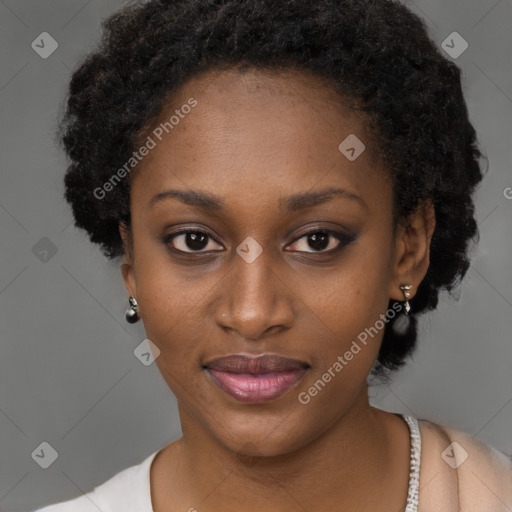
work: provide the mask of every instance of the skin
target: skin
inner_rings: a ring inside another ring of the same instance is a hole
[[[409,430],[402,418],[369,406],[367,376],[377,356],[383,333],[383,329],[306,405],[299,403],[298,394],[308,390],[366,328],[372,326],[387,311],[389,298],[404,301],[400,284],[412,284],[411,298],[428,270],[430,242],[435,225],[432,205],[425,203],[393,230],[391,181],[377,157],[362,114],[349,110],[334,91],[314,77],[291,71],[276,73],[253,69],[203,73],[186,83],[165,106],[155,127],[193,96],[199,104],[145,157],[131,178],[132,232],[120,226],[125,248],[122,271],[127,292],[136,297],[147,337],[161,350],[155,364],[178,400],[183,436],[160,451],[151,466],[151,490],[154,511],[277,511],[374,510],[398,512],[406,503],[409,466]],[[210,359],[237,353],[254,355],[269,353],[306,361],[310,367],[298,385],[276,399],[260,404],[243,404],[214,386],[201,366]],[[294,194],[319,190],[335,186],[360,197],[359,201],[335,194],[321,204],[290,212],[279,201]],[[206,192],[217,196],[225,206],[211,212],[170,197],[150,205],[152,197],[171,188]],[[304,234],[311,229],[330,229],[356,237],[345,246],[332,236],[321,251],[342,247],[330,256],[317,251]],[[194,226],[210,235],[198,256],[183,234],[165,244],[163,236]],[[337,148],[350,133],[366,143],[366,150],[352,163]],[[235,250],[250,235],[264,250],[256,260],[248,264]]]

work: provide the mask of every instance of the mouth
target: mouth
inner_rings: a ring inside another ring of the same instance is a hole
[[[217,385],[224,392],[239,401],[249,403],[262,403],[275,399],[297,385],[310,366],[305,362],[276,355],[266,354],[257,357],[237,354],[211,360],[203,366],[213,383]]]

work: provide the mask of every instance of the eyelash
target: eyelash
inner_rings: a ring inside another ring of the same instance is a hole
[[[317,251],[295,251],[300,253],[326,255],[331,255],[337,252],[355,240],[357,236],[322,228],[316,228],[303,233],[292,241],[290,245],[294,244],[300,240],[307,237],[312,234],[320,233],[324,233],[331,236],[340,242],[334,249]],[[221,245],[215,238],[203,230],[192,228],[191,228],[167,235],[163,238],[163,242],[168,248],[174,252],[182,255],[195,254],[210,254],[216,252],[223,252],[219,250],[207,251],[202,250],[198,251],[184,251],[177,249],[171,245],[172,240],[179,236],[193,233],[198,234],[206,235],[207,239],[215,241],[217,244]]]

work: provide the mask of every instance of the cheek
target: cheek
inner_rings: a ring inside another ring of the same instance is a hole
[[[161,351],[157,364],[166,361],[166,366],[179,359],[183,362],[190,356],[189,352],[198,344],[193,341],[198,335],[198,327],[202,320],[199,316],[200,306],[205,297],[202,287],[198,287],[198,281],[183,280],[183,275],[178,268],[170,263],[164,252],[159,249],[155,249],[153,244],[153,249],[142,249],[138,252],[136,262],[137,290],[144,326],[147,336]],[[151,247],[150,243],[145,247]],[[188,340],[187,344],[182,342]]]
[[[387,323],[382,321],[381,315],[386,313],[389,302],[389,285],[391,277],[391,250],[390,239],[378,233],[364,235],[347,255],[342,265],[333,270],[329,277],[321,285],[314,288],[315,292],[304,296],[312,312],[311,319],[318,332],[318,339],[323,340],[322,350],[315,349],[316,364],[319,377],[336,363],[338,356],[342,357],[343,370],[336,372],[336,381],[346,380],[355,383],[363,380],[377,357],[380,344]]]
[[[196,290],[162,274],[162,279],[158,279],[158,274],[154,274],[150,279],[146,280],[141,290],[141,298],[144,309],[142,315],[146,336],[159,348],[160,353],[155,362],[162,376],[171,390],[180,402],[188,403],[199,391],[197,387],[197,376],[201,371],[200,359],[201,355],[200,350],[204,343],[204,330],[201,326],[204,322],[199,313],[200,309],[201,295]]]
[[[387,307],[389,299],[388,291],[391,274],[389,244],[379,243],[369,240],[361,240],[360,244],[353,247],[341,265],[317,282],[315,287],[310,287],[308,295],[304,293],[308,303],[314,305],[314,309],[334,333],[343,332],[357,335],[360,330],[373,324],[379,316]]]

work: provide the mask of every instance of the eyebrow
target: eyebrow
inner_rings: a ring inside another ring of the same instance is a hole
[[[355,201],[365,208],[367,208],[367,204],[360,196],[340,188],[332,187],[328,187],[323,189],[298,193],[284,198],[280,198],[280,206],[291,212],[305,209],[320,205],[329,201],[336,196]],[[179,200],[185,204],[196,207],[210,212],[222,210],[224,206],[222,199],[210,193],[192,190],[188,190],[170,189],[157,194],[151,199],[150,206],[167,199],[174,198]]]

